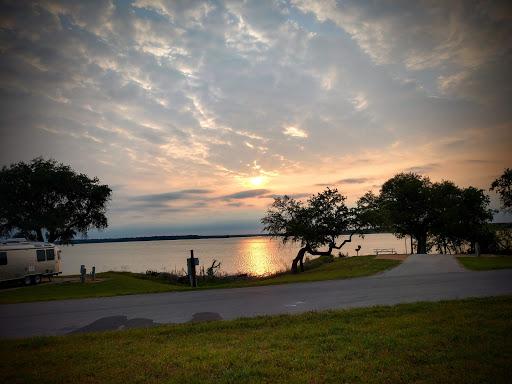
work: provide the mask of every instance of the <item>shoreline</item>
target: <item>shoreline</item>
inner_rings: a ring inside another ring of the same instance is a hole
[[[250,237],[274,237],[270,235],[263,233],[257,234],[236,234],[214,235],[167,235],[147,236],[131,237],[111,238],[89,239],[77,239],[73,240],[69,243],[70,245],[81,244],[100,243],[121,242],[136,242],[151,241],[174,240],[188,240],[211,239],[241,238]],[[391,233],[387,231],[371,230],[365,230],[360,233],[364,235],[371,234],[380,234]],[[352,232],[348,231],[342,234],[344,236],[349,234]],[[60,242],[56,242],[56,244],[61,244]]]

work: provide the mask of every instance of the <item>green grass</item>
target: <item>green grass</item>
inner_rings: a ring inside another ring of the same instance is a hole
[[[249,281],[235,282],[225,284],[224,287],[232,287],[255,286],[278,284],[301,282],[308,282],[325,280],[342,279],[366,276],[374,274],[399,265],[400,261],[395,260],[375,259],[375,256],[360,256],[348,258],[336,259],[329,263],[320,263],[314,264],[318,259],[312,261],[312,265],[305,272],[297,274],[286,273],[271,277]]]
[[[22,287],[15,289],[0,291],[0,304],[52,300],[123,295],[184,290],[191,290],[188,286],[166,283],[160,280],[152,279],[126,272],[109,272],[100,274],[97,277],[106,278],[103,282],[82,284],[80,283],[44,284],[37,286]],[[299,274],[281,274],[273,277],[227,282],[221,280],[201,283],[199,289],[228,288],[280,284],[357,277],[371,275],[397,265],[400,261],[390,260],[379,260],[372,256],[361,256],[352,258],[336,259],[330,263],[322,263],[318,261],[313,261],[309,270]]]
[[[512,268],[512,256],[498,256],[494,257],[458,257],[458,259],[462,264],[465,268],[473,270],[488,270],[503,269]]]
[[[59,337],[44,337],[21,340],[4,340],[0,345],[0,382],[11,383],[201,383],[329,383],[509,383],[512,357],[512,297],[506,297],[432,303],[421,303],[382,307],[267,317],[219,322],[163,326],[152,328]]]
[[[109,272],[96,275],[100,278],[106,278],[102,282],[82,284],[78,282],[54,284],[44,284],[0,291],[0,304],[24,302],[41,301],[95,297],[123,295],[131,294],[165,292],[165,291],[183,289],[183,287],[175,286],[159,282],[135,278],[130,273]]]

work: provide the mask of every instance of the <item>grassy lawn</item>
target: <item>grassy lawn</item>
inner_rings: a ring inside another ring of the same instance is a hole
[[[37,338],[22,340],[4,340],[0,345],[0,381],[7,383],[23,382],[46,383],[194,383],[201,382],[224,383],[323,383],[327,382],[368,383],[509,383],[512,357],[512,297],[505,297],[415,304],[313,313],[291,316],[287,315],[218,322],[163,326],[152,328],[59,337]]]
[[[149,279],[136,274],[116,272],[101,273],[97,276],[106,280],[100,282],[83,284],[79,283],[45,284],[0,291],[0,304],[37,301],[94,297],[134,294],[184,290],[191,290],[188,286],[167,283],[161,280]],[[373,256],[361,256],[344,259],[336,259],[330,263],[321,263],[314,260],[309,266],[309,270],[297,275],[287,274],[281,274],[273,277],[238,281],[232,282],[214,281],[206,283],[201,283],[198,289],[227,288],[290,283],[357,277],[370,275],[400,264],[395,260],[378,260]]]
[[[169,284],[136,278],[127,273],[108,272],[96,275],[100,278],[105,278],[105,280],[100,282],[83,284],[76,282],[53,284],[42,284],[34,286],[21,287],[17,289],[8,289],[4,291],[0,291],[0,304],[23,302],[55,300],[63,299],[95,297],[123,295],[131,294],[165,292],[165,291],[183,289],[183,287],[171,286]]]
[[[280,284],[298,282],[308,282],[326,280],[341,279],[366,276],[375,274],[400,264],[400,261],[392,260],[375,259],[375,256],[360,256],[348,258],[336,259],[332,262],[315,264],[319,259],[314,260],[311,264],[306,266],[307,270],[303,273],[295,274],[288,273],[266,278],[247,281],[219,284],[225,287],[233,287],[254,286]],[[211,283],[206,287],[216,286],[216,283]]]
[[[497,256],[495,257],[458,257],[458,259],[462,264],[465,268],[473,270],[490,270],[512,268],[512,256]]]

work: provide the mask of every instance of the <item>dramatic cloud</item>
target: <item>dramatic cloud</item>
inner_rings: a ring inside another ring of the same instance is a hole
[[[406,172],[410,172],[422,174],[427,174],[432,171],[439,167],[439,163],[430,163],[428,164],[410,167],[405,169],[404,171]]]
[[[296,127],[290,126],[288,127],[286,127],[283,132],[284,134],[289,136],[301,138],[307,138],[308,136],[308,134],[304,131]]]
[[[365,183],[371,180],[370,178],[345,178],[347,179],[342,179],[337,182],[339,184],[360,184]]]
[[[295,193],[291,194],[286,194],[286,197],[287,196],[294,199],[303,199],[303,198],[311,196],[311,194],[305,193]],[[267,195],[260,196],[263,198],[270,198],[272,199],[280,197],[284,197],[285,195],[271,194]]]
[[[124,2],[105,0],[91,2],[48,0],[37,2],[5,1],[0,8],[0,165],[42,156],[52,157],[115,187],[109,218],[113,233],[133,228],[170,228],[168,222],[178,222],[185,228],[198,228],[211,217],[230,229],[232,223],[254,222],[253,233],[269,200],[262,196],[312,194],[327,180],[337,180],[352,204],[370,185],[377,186],[397,172],[408,170],[424,173],[436,180],[446,179],[487,189],[493,177],[510,165],[512,137],[512,53],[512,14],[510,1],[384,1],[380,2],[291,0],[266,2],[137,0]]]
[[[236,199],[245,199],[257,197],[265,195],[269,193],[270,191],[266,189],[254,189],[256,190],[251,190],[243,191],[224,196],[223,195],[223,199],[227,200]]]
[[[145,195],[135,196],[131,199],[135,201],[158,202],[164,202],[178,200],[188,199],[196,197],[197,195],[201,195],[208,194],[212,192],[211,190],[203,189],[189,189],[185,190],[156,194]]]

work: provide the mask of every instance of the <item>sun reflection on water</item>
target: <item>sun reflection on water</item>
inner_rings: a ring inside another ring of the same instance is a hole
[[[269,244],[268,239],[252,238],[242,242],[241,254],[243,255],[243,262],[244,268],[250,275],[264,275],[276,271],[276,266],[273,265],[271,251],[269,248]]]

